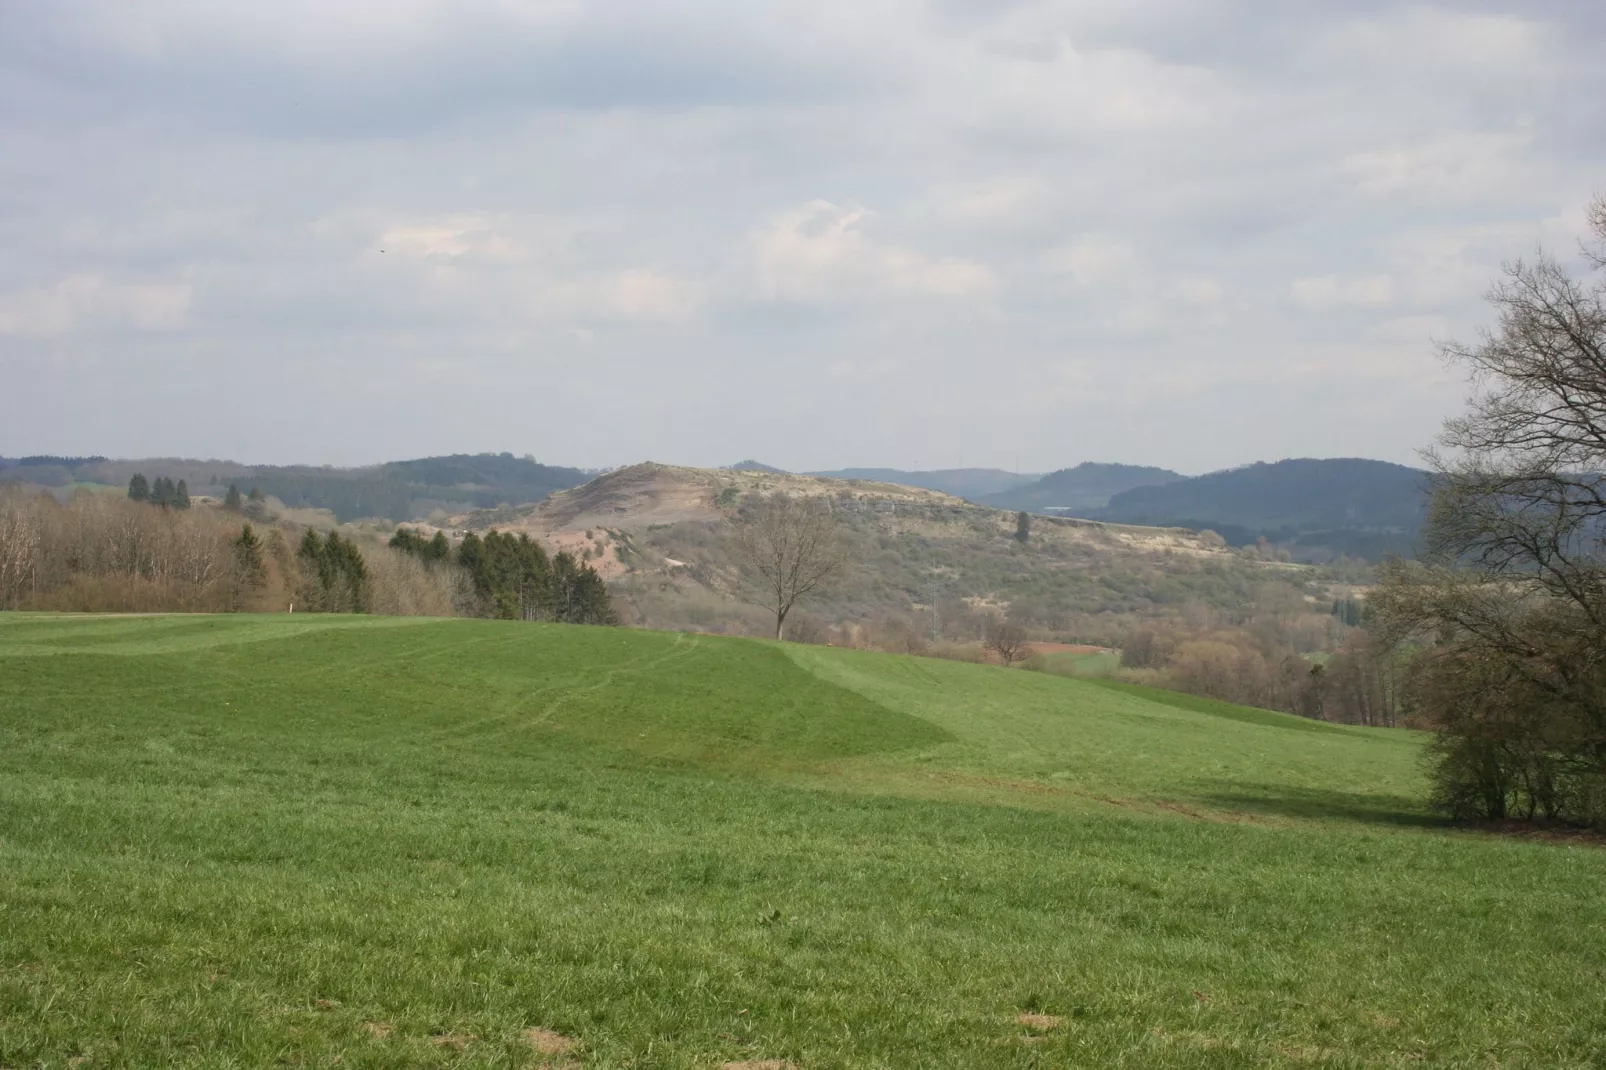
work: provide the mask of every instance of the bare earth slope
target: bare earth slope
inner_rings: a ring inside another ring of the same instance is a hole
[[[1134,618],[1158,615],[1190,602],[1226,607],[1246,604],[1258,584],[1272,578],[1304,589],[1312,577],[1307,571],[1249,560],[1212,538],[1182,529],[1131,526],[1037,517],[1024,544],[1015,538],[1015,513],[976,506],[950,494],[894,484],[748,470],[704,469],[645,463],[613,471],[534,506],[484,511],[453,518],[458,528],[521,531],[586,559],[610,581],[634,624],[743,632],[755,623],[733,597],[737,576],[727,522],[751,498],[778,494],[823,500],[838,515],[854,563],[849,575],[811,607],[825,620],[866,622],[902,616],[929,631],[935,597],[943,629],[952,620],[1005,609],[1037,628],[1088,641],[1103,642]]]

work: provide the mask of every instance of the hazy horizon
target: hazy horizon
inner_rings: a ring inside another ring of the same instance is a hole
[[[1196,2],[881,0],[761,8],[719,0],[683,4],[412,0],[260,6],[22,0],[0,8],[0,221],[10,255],[0,261],[0,454],[180,455],[345,466],[457,452],[528,452],[546,463],[607,468],[651,458],[712,468],[749,457],[790,470],[995,468],[1042,473],[1094,459],[1202,472],[1289,457],[1366,457],[1413,465],[1467,388],[1438,358],[1433,340],[1469,339],[1490,319],[1481,297],[1505,261],[1544,248],[1570,256],[1590,197],[1606,186],[1606,7],[1575,2],[1201,4]]]

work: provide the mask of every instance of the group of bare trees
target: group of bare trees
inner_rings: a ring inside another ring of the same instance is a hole
[[[1606,201],[1598,201],[1590,212],[1594,239],[1582,249],[1588,266],[1576,275],[1550,254],[1512,264],[1490,294],[1499,321],[1476,344],[1449,346],[1445,355],[1471,373],[1476,390],[1464,415],[1446,423],[1435,465],[1439,482],[1423,562],[1390,564],[1373,601],[1393,643],[1418,652],[1406,686],[1406,703],[1437,729],[1437,790],[1440,803],[1454,815],[1493,818],[1540,816],[1606,826]]]
[[[191,611],[218,612],[316,609],[328,600],[321,597],[318,569],[296,553],[281,528],[270,526],[259,532],[232,512],[213,508],[161,509],[117,496],[80,492],[61,504],[52,495],[0,489],[0,609],[135,612]],[[350,550],[361,558],[366,578],[363,610],[404,615],[451,615],[457,580],[377,544],[359,543]]]
[[[45,608],[135,611],[150,609],[226,610],[234,594],[235,572],[230,544],[240,527],[194,511],[152,509],[109,495],[79,494],[63,506],[47,495],[11,490],[0,493],[0,608]]]
[[[1252,608],[1248,622],[1231,626],[1218,620],[1147,624],[1134,629],[1122,647],[1122,666],[1137,677],[1174,690],[1341,723],[1393,727],[1401,722],[1400,679],[1403,658],[1368,629],[1347,627],[1334,616],[1304,604],[1296,612],[1284,605],[1285,592],[1269,586]]]

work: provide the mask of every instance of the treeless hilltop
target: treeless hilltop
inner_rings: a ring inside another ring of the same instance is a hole
[[[772,495],[827,501],[850,561],[842,577],[817,593],[794,624],[798,636],[819,631],[820,622],[860,621],[867,627],[979,640],[987,619],[1006,612],[1034,629],[1034,636],[1111,645],[1139,621],[1171,615],[1192,602],[1231,610],[1258,584],[1274,580],[1316,603],[1332,599],[1314,570],[1266,561],[1229,549],[1218,536],[1175,528],[1140,527],[1043,516],[1034,517],[1023,542],[1016,513],[980,506],[943,492],[874,481],[731,469],[707,469],[644,463],[610,472],[535,504],[461,514],[447,522],[455,530],[522,532],[588,563],[607,580],[628,623],[651,627],[766,634],[775,626],[737,598],[742,563],[730,521]]]
[[[723,518],[727,508],[749,494],[782,494],[796,498],[827,498],[871,505],[882,502],[956,509],[977,509],[958,497],[919,488],[862,480],[844,480],[755,470],[694,468],[646,462],[606,473],[581,486],[556,493],[539,504],[512,511],[486,510],[454,518],[454,522],[468,528],[495,527],[543,536],[598,528],[633,530],[692,521],[716,521]]]

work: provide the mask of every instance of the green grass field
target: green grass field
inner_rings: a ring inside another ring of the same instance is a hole
[[[782,1059],[797,1067],[1601,1066],[1606,1060],[1606,852],[1446,829],[1424,811],[1419,740],[1408,733],[1346,729],[1120,685],[958,663],[686,635],[480,621],[313,617],[0,617],[0,1066],[464,1066],[711,1067]]]

